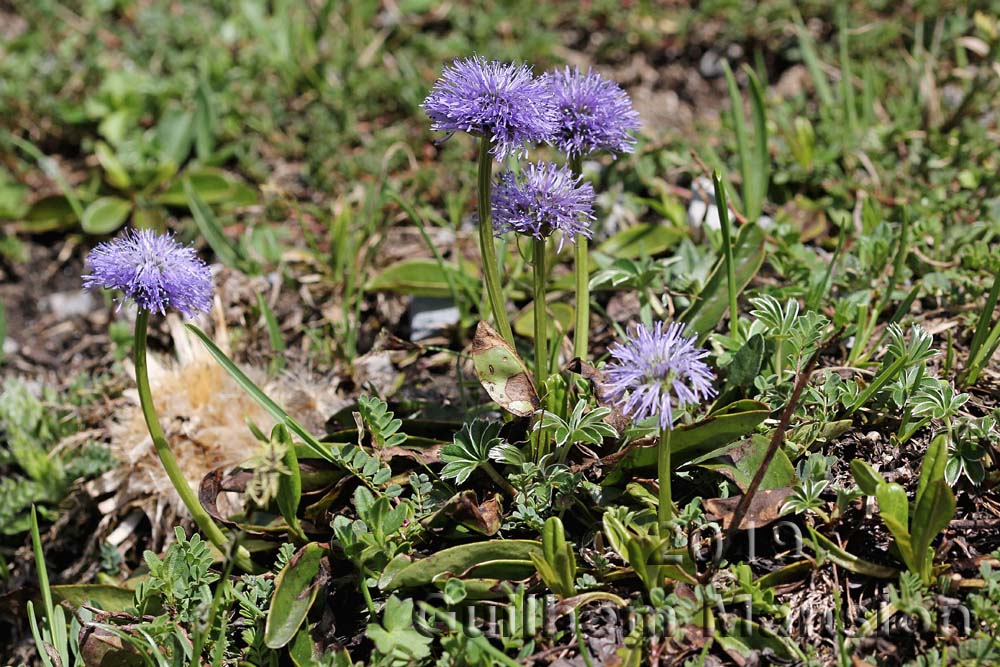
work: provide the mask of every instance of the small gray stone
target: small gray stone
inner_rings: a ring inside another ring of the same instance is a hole
[[[436,334],[442,329],[456,324],[459,320],[460,313],[452,300],[447,298],[415,297],[411,301],[410,308],[411,342],[417,342],[429,338]]]
[[[46,299],[47,307],[58,319],[63,320],[86,315],[93,311],[96,307],[95,298],[91,292],[83,290],[59,292],[50,294]]]
[[[722,64],[722,55],[713,49],[709,49],[701,57],[698,64],[698,71],[704,78],[709,79],[716,78],[724,74],[724,70]]]

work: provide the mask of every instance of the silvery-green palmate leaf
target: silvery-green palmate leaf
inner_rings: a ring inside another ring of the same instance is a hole
[[[478,420],[465,424],[459,432],[455,434],[453,443],[442,448],[440,458],[446,464],[441,472],[442,479],[454,479],[457,484],[463,484],[476,469],[490,461],[490,451],[504,442],[499,436],[501,423]]]

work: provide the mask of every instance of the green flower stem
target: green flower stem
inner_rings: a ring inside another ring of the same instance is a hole
[[[548,375],[547,335],[546,288],[546,238],[533,239],[534,297],[534,335],[535,357],[535,380],[538,391],[542,394]]]
[[[140,310],[136,321],[134,339],[134,360],[137,388],[142,411],[157,454],[171,482],[201,531],[217,549],[226,554],[229,546],[227,538],[199,502],[183,474],[167,440],[156,413],[149,384],[146,352],[149,311]],[[240,546],[235,556],[236,565],[248,572],[253,572],[254,568],[249,552]]]
[[[493,158],[490,153],[491,143],[486,137],[480,139],[478,169],[478,220],[480,247],[483,264],[484,283],[495,321],[497,330],[508,344],[514,347],[513,333],[509,321],[501,287],[499,269],[494,242],[490,200]]]
[[[587,359],[589,344],[589,319],[590,303],[588,238],[582,234],[578,234],[575,239],[574,260],[576,315],[574,333],[574,356],[583,359]],[[577,156],[570,159],[570,166],[574,174],[578,176],[582,173],[582,158]]]
[[[660,438],[658,446],[658,484],[659,488],[658,515],[658,520],[662,535],[666,535],[666,524],[672,520],[673,514],[671,484],[671,455],[670,449],[671,425],[666,426],[660,429]]]
[[[574,249],[574,264],[576,295],[576,317],[574,333],[574,356],[585,360],[588,355],[589,329],[589,305],[590,300],[589,281],[589,262],[588,241],[586,236],[578,233]]]

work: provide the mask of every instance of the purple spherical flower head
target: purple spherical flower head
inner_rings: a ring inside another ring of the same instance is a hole
[[[447,67],[422,105],[432,122],[432,129],[450,132],[467,132],[491,140],[494,144],[492,151],[500,162],[512,154],[519,155],[524,153],[528,144],[548,141],[555,129],[557,117],[548,88],[541,80],[533,76],[530,67],[492,61],[476,56],[469,59],[459,60]]]
[[[586,73],[567,67],[547,74],[542,78],[551,91],[559,114],[558,127],[550,143],[571,157],[580,157],[599,150],[605,150],[615,153],[632,153],[636,142],[631,132],[640,128],[639,115],[634,109],[627,93],[617,84],[588,69]]]
[[[680,408],[712,397],[717,393],[712,385],[714,374],[702,359],[709,353],[695,345],[695,338],[684,338],[684,324],[672,323],[665,330],[661,321],[651,329],[639,324],[631,333],[632,339],[625,344],[613,343],[608,350],[613,358],[605,370],[607,380],[603,385],[604,396],[618,405],[625,414],[637,421],[658,414],[660,428],[672,428],[674,408]]]
[[[528,163],[519,177],[510,171],[504,173],[498,178],[491,195],[491,202],[494,230],[497,235],[511,231],[541,239],[547,237],[557,230],[561,232],[560,249],[566,236],[575,242],[576,235],[581,234],[590,239],[592,232],[589,226],[594,219],[592,207],[594,196],[593,187],[573,174],[568,168],[549,163]]]
[[[88,255],[87,262],[90,273],[83,276],[85,288],[101,288],[123,291],[125,299],[134,301],[141,310],[163,313],[171,307],[189,317],[198,312],[206,312],[211,306],[213,287],[210,270],[191,247],[181,245],[170,234],[158,235],[151,230],[128,231],[122,236],[96,246]]]

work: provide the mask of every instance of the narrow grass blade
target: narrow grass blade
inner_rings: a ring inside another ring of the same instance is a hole
[[[847,411],[846,416],[852,415],[872,398],[872,396],[888,382],[898,376],[899,373],[908,360],[906,355],[902,355],[880,371],[868,386],[857,398]]]
[[[724,260],[720,259],[713,268],[701,292],[686,310],[677,319],[688,324],[689,333],[697,334],[699,343],[703,342],[721,320],[729,306],[728,294],[724,281],[728,281],[728,276],[725,272]],[[766,233],[755,223],[749,223],[740,228],[733,245],[733,264],[735,271],[737,294],[752,280],[762,265],[765,255],[765,247]]]
[[[720,224],[723,238],[723,257],[726,270],[730,325],[731,336],[734,340],[738,339],[739,332],[737,298],[738,286],[736,281],[732,242],[731,223],[728,211],[728,205],[725,190],[725,186],[719,172],[714,172],[713,179],[716,202],[719,213]]]
[[[965,385],[974,383],[978,377],[986,363],[993,355],[1000,346],[1000,319],[994,325],[984,343],[975,358],[970,357],[971,360],[969,365],[970,371],[965,379]]]
[[[277,421],[285,424],[287,428],[301,438],[304,444],[312,451],[325,460],[332,462],[337,462],[330,452],[311,434],[288,414],[268,396],[228,358],[224,352],[212,341],[210,337],[193,324],[186,324],[187,328],[198,336],[206,348],[215,359],[246,392]]]
[[[226,236],[221,226],[209,207],[201,198],[189,180],[185,180],[183,186],[187,201],[194,220],[199,230],[219,259],[228,266],[239,269],[243,266],[238,249]]]
[[[27,612],[29,624],[33,638],[35,642],[38,654],[44,667],[54,667],[51,659],[45,649],[45,642],[39,629],[34,609],[33,601],[27,601]]]
[[[30,527],[32,544],[40,590],[42,595],[44,610],[49,623],[52,623],[54,606],[44,557],[38,524],[37,513],[34,505],[32,505],[31,514],[31,522]]]
[[[866,61],[863,66],[862,75],[863,86],[862,93],[861,109],[862,117],[862,128],[870,128],[876,123],[875,112],[875,101],[876,97],[875,80],[875,67],[870,61]]]
[[[851,133],[857,132],[857,109],[855,101],[855,93],[853,83],[853,71],[849,48],[849,30],[847,24],[847,10],[842,6],[839,14],[838,31],[839,54],[841,74],[840,82],[841,90],[841,101],[843,106],[844,118]]]
[[[47,156],[32,143],[14,135],[8,135],[9,140],[16,146],[33,158],[44,173],[55,181],[62,195],[66,198],[78,221],[82,222],[84,215],[84,207],[56,161]]]
[[[815,284],[811,290],[806,300],[806,310],[817,310],[824,297],[828,296],[830,289],[832,276],[841,259],[848,237],[846,233],[839,234],[838,244],[831,259],[828,263],[821,282]]]
[[[969,350],[969,354],[966,368],[963,374],[962,383],[966,386],[974,382],[981,370],[980,363],[981,354],[987,341],[994,338],[994,334],[997,330],[997,324],[990,330],[990,322],[995,310],[1000,294],[1000,277],[995,277],[985,303],[976,324]],[[989,355],[984,358],[988,359],[992,354],[992,350]],[[987,350],[991,345],[986,345]]]
[[[264,320],[268,334],[269,344],[272,352],[279,353],[274,355],[270,361],[269,368],[272,372],[278,372],[284,365],[284,358],[280,353],[286,349],[286,344],[278,323],[273,311],[267,303],[267,299],[262,292],[257,292],[257,297],[258,307]]]
[[[798,36],[801,55],[804,63],[810,75],[823,108],[830,109],[834,106],[835,102],[832,90],[828,79],[823,70],[823,65],[817,53],[815,44],[808,30],[799,17],[796,21],[796,31]]]
[[[427,231],[427,222],[423,216],[419,214],[415,208],[399,194],[392,191],[387,191],[388,198],[400,206],[410,219],[416,224],[421,236],[432,253],[437,264],[449,288],[453,301],[460,306],[465,301],[461,298],[463,291],[474,302],[478,301],[478,295],[470,293],[459,286],[452,275],[451,267],[446,261]]]
[[[727,62],[723,61],[723,67],[730,99],[730,116],[736,137],[742,184],[742,195],[744,210],[749,215],[754,197],[753,176],[751,164],[751,152],[745,119],[743,114],[742,97],[734,75]]]
[[[753,197],[744,203],[748,219],[755,220],[761,215],[768,190],[770,167],[766,118],[766,109],[763,88],[758,77],[753,70],[747,66],[746,70],[750,84],[750,99],[751,115],[754,127],[753,150],[753,164],[751,168],[751,181]]]
[[[7,336],[7,331],[6,310],[3,302],[0,300],[0,363],[2,363],[4,358],[3,346]]]

